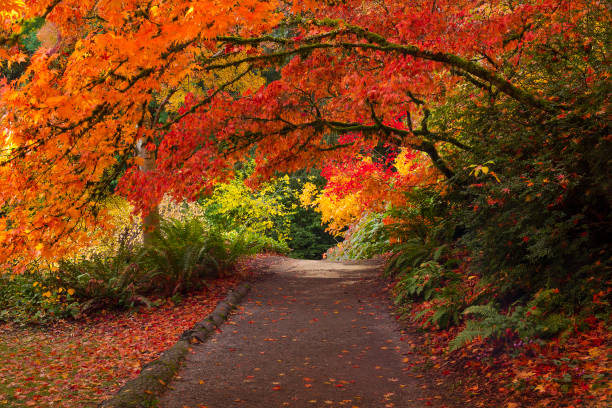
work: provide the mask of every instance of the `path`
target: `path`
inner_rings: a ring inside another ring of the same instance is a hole
[[[272,275],[255,284],[239,311],[223,326],[223,330],[204,343],[195,345],[170,389],[162,398],[160,406],[167,408],[227,408],[234,407],[257,408],[296,407],[358,407],[363,408],[443,406],[442,401],[432,398],[435,391],[407,369],[410,357],[400,337],[399,327],[389,313],[389,304],[380,294],[380,285],[376,279],[376,269],[373,265],[353,264],[273,258],[277,261],[270,266]]]

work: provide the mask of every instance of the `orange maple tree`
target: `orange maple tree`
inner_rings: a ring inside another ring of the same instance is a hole
[[[0,260],[26,260],[41,256],[51,258],[61,256],[84,242],[88,226],[105,222],[98,204],[124,162],[134,159],[136,148],[146,149],[157,134],[156,126],[165,102],[152,106],[155,95],[173,88],[202,69],[202,65],[220,58],[214,38],[221,34],[258,35],[276,25],[279,19],[274,1],[247,0],[238,3],[233,1],[44,0],[25,5],[22,1],[2,2],[0,33],[1,57],[11,64],[29,59],[29,65],[19,79],[5,86],[2,94],[0,127],[3,133],[0,142]],[[41,17],[53,23],[61,33],[62,41],[55,53],[41,48],[29,57],[18,44],[23,24],[31,17]],[[151,155],[141,154],[140,165]]]

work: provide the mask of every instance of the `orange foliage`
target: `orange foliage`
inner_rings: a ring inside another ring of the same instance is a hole
[[[104,215],[97,203],[109,192],[109,184],[117,177],[117,162],[129,161],[137,140],[151,140],[159,133],[156,129],[159,111],[148,108],[155,94],[179,85],[201,68],[198,62],[213,57],[217,50],[214,38],[221,33],[256,35],[271,28],[278,22],[276,1],[248,0],[239,2],[210,0],[193,2],[188,0],[126,1],[102,0],[45,0],[30,2],[26,6],[14,0],[2,3],[1,11],[17,9],[20,17],[45,16],[61,33],[62,41],[56,52],[39,51],[33,55],[25,73],[2,93],[0,124],[3,134],[0,140],[0,260],[25,260],[42,256],[51,260],[85,244],[88,238],[85,229],[94,224],[104,224]],[[21,30],[16,19],[4,18],[0,27],[0,49],[5,50],[1,56],[14,61],[21,53],[10,37]]]

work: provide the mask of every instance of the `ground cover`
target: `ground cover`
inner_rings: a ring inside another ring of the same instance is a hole
[[[143,366],[177,341],[180,334],[205,317],[238,281],[237,276],[209,281],[205,290],[187,295],[179,302],[167,301],[159,307],[134,309],[126,312],[113,312],[105,311],[76,322],[59,322],[47,327],[35,327],[19,328],[6,324],[0,326],[0,407],[93,407],[116,391],[128,380],[136,376]]]
[[[603,322],[593,319],[585,330],[573,332],[568,338],[556,338],[547,342],[538,341],[526,342],[517,338],[505,344],[479,339],[454,352],[449,352],[449,343],[463,327],[442,330],[430,326],[424,330],[423,321],[402,320],[402,314],[397,314],[404,329],[403,340],[411,345],[411,355],[416,357],[410,364],[410,369],[419,376],[429,376],[435,382],[457,393],[457,397],[467,406],[516,408],[526,407],[608,407],[612,402],[612,334]],[[412,303],[413,316],[425,307],[421,304]],[[393,283],[388,287],[392,292]]]

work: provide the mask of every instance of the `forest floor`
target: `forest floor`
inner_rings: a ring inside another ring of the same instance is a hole
[[[138,308],[127,311],[104,311],[77,321],[59,321],[51,325],[22,327],[0,323],[0,408],[37,407],[85,408],[98,406],[101,400],[109,397],[130,379],[138,375],[143,365],[155,359],[160,353],[173,345],[183,331],[192,327],[215,309],[217,304],[237,282],[236,277],[211,280],[207,289],[186,296],[180,301],[174,302],[167,300],[160,307]]]
[[[368,408],[399,407],[459,407],[464,405],[446,385],[429,374],[428,370],[415,364],[418,358],[412,351],[413,346],[392,315],[392,307],[384,284],[379,278],[380,265],[372,262],[337,263],[325,261],[297,260],[279,257],[265,258],[265,270],[269,271],[253,288],[236,314],[232,315],[220,332],[204,343],[195,345],[178,375],[161,401],[161,406],[166,408],[287,407],[358,407]]]

